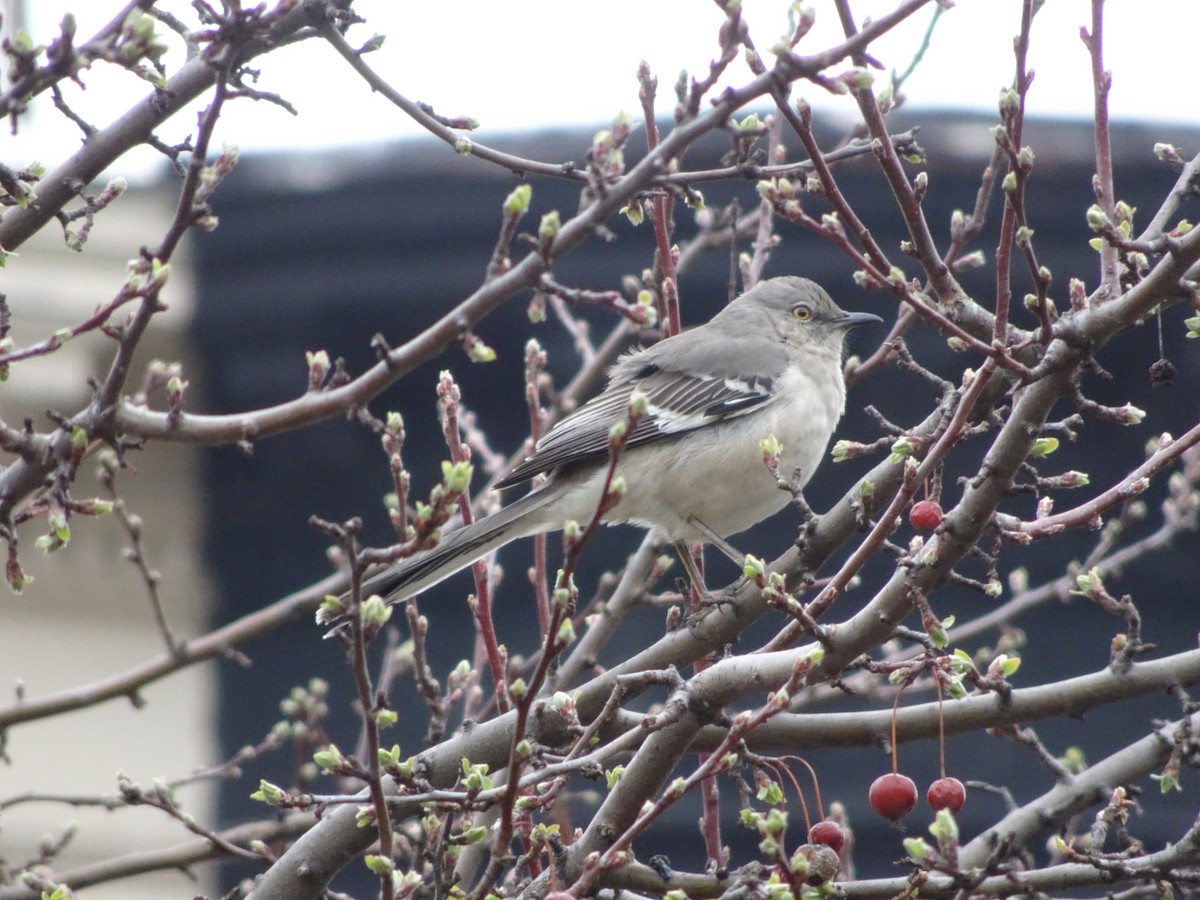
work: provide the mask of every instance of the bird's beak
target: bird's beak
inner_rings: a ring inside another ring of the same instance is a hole
[[[835,323],[846,330],[861,325],[869,323],[879,323],[884,322],[882,318],[874,314],[863,312],[847,312]]]

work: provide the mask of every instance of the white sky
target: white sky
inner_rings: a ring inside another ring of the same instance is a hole
[[[636,66],[644,57],[659,77],[660,112],[670,114],[673,84],[680,69],[702,74],[715,51],[715,36],[722,17],[715,4],[701,0],[606,0],[602,4],[569,0],[424,0],[357,0],[356,9],[371,23],[350,32],[356,46],[377,31],[388,39],[381,50],[367,57],[397,89],[447,115],[472,116],[480,121],[479,141],[503,132],[556,125],[604,126],[622,108],[638,117]],[[260,88],[284,94],[302,113],[297,119],[269,104],[240,101],[228,107],[217,140],[239,146],[243,152],[381,142],[421,131],[381,97],[373,96],[331,49],[315,41],[263,57]],[[1200,123],[1200,108],[1188,70],[1200,29],[1200,0],[1110,0],[1106,13],[1106,65],[1115,73],[1110,105],[1114,118]],[[905,87],[911,108],[994,110],[998,90],[1012,81],[1012,40],[1019,25],[1020,0],[959,0],[958,7],[942,17],[926,60]],[[1048,0],[1036,21],[1029,63],[1036,73],[1029,108],[1034,115],[1080,117],[1091,115],[1090,62],[1077,32],[1090,18],[1090,0]],[[52,166],[79,135],[44,100],[16,136],[0,136],[0,161],[19,166],[35,158]],[[88,90],[68,89],[68,99],[92,124],[103,125],[145,92],[140,81],[101,65],[83,76]],[[74,10],[83,38],[120,9],[120,0],[25,0],[33,39],[47,43],[66,9]],[[874,54],[889,67],[905,69],[933,13],[930,7],[874,47]],[[784,31],[788,0],[744,0],[745,17],[760,49],[767,50]],[[836,14],[830,0],[810,0],[818,25],[797,49],[811,53],[839,40]],[[820,110],[850,109],[850,103],[807,85],[797,88]],[[163,139],[176,142],[195,128],[195,114],[181,114],[161,130]],[[891,10],[891,0],[855,0],[858,20]],[[166,0],[161,5],[193,22],[190,6],[182,0]],[[730,83],[741,83],[750,75],[739,59],[731,68]],[[121,164],[122,173],[137,175],[137,160]],[[142,164],[158,165],[158,155],[144,150]],[[178,62],[177,40],[167,63]]]

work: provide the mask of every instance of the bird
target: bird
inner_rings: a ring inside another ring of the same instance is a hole
[[[871,313],[843,311],[819,284],[797,275],[760,280],[705,323],[624,355],[612,366],[604,391],[561,420],[537,442],[532,452],[495,486],[504,489],[547,473],[544,483],[494,513],[446,534],[435,547],[400,561],[364,579],[361,595],[379,594],[390,603],[411,597],[515,539],[562,529],[568,520],[586,524],[595,515],[609,478],[610,433],[615,423],[629,421],[631,400],[638,396],[645,410],[628,431],[612,475],[624,479],[624,494],[601,518],[606,524],[629,523],[658,528],[677,547],[695,586],[697,576],[686,545],[711,543],[740,563],[739,555],[726,540],[779,511],[790,499],[764,463],[760,442],[772,436],[782,445],[778,471],[799,473],[800,488],[813,476],[844,409],[843,348],[845,334],[855,326],[883,320]]]

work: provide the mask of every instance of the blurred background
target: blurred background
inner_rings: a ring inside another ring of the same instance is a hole
[[[193,411],[230,412],[281,402],[305,389],[304,351],[323,348],[358,373],[374,361],[368,341],[380,332],[394,345],[413,335],[480,283],[495,239],[501,202],[517,179],[422,136],[318,48],[293,48],[298,64],[267,70],[265,87],[290,95],[304,114],[294,120],[274,107],[235,102],[221,134],[244,154],[214,203],[222,226],[193,239],[171,278],[169,304],[142,356],[183,361]],[[257,443],[250,458],[231,448],[152,447],[123,482],[130,508],[144,518],[151,562],[162,571],[171,623],[184,635],[231,620],[329,573],[324,541],[308,527],[309,516],[366,518],[368,539],[387,541],[389,530],[380,499],[391,483],[377,440],[360,427],[338,421]],[[716,8],[666,2],[638,12],[635,40],[619,4],[596,22],[534,3],[502,31],[495,3],[442,4],[436,21],[421,19],[433,5],[362,3],[359,11],[392,40],[372,58],[398,86],[447,114],[473,114],[485,123],[479,139],[518,155],[549,161],[582,160],[593,134],[619,108],[636,109],[636,58],[649,58],[668,99],[676,68],[705,66],[720,17]],[[174,676],[145,691],[146,709],[103,707],[12,730],[0,774],[0,799],[29,790],[87,795],[114,793],[118,767],[144,783],[217,762],[264,737],[289,690],[318,674],[348,697],[347,669],[338,649],[306,621],[243,649],[251,666],[228,660]],[[0,682],[41,695],[120,672],[161,647],[138,577],[121,557],[122,537],[109,523],[82,523],[67,553],[45,560],[23,555],[38,584],[2,603]],[[893,119],[893,133],[920,124],[931,185],[924,207],[937,237],[945,237],[952,209],[970,209],[991,148],[995,93],[1011,79],[1010,40],[979,37],[1016,32],[1020,4],[966,4],[939,24],[932,50],[905,89],[915,101]],[[1095,285],[1096,256],[1087,246],[1093,160],[1087,59],[1077,37],[1088,3],[1048,4],[1030,63],[1038,71],[1027,141],[1038,155],[1029,205],[1041,261],[1052,269],[1060,303],[1070,275]],[[19,346],[79,320],[123,282],[126,260],[164,231],[179,182],[155,154],[129,161],[136,188],[105,212],[82,255],[69,253],[49,228],[0,273]],[[403,412],[409,435],[405,456],[419,493],[434,483],[443,456],[434,393],[439,369],[450,368],[496,450],[512,454],[527,433],[522,380],[524,342],[533,335],[546,347],[556,384],[563,385],[578,363],[571,336],[551,322],[531,327],[520,296],[479,327],[498,361],[474,366],[458,349],[413,374],[371,407]],[[1169,60],[1192,5],[1176,5],[1173,26],[1113,3],[1109,22],[1118,194],[1149,217],[1176,177],[1151,152],[1156,141],[1173,142],[1187,154],[1200,146],[1200,117],[1180,106],[1147,59],[1146,24],[1156,27],[1155,60]],[[1111,376],[1084,385],[1093,399],[1149,410],[1141,430],[1089,422],[1082,441],[1059,449],[1056,468],[1087,471],[1097,491],[1121,476],[1151,436],[1195,424],[1197,364],[1176,321],[1164,328],[1164,353],[1180,370],[1174,387],[1150,390],[1147,369],[1160,355],[1155,322],[1124,336],[1099,356]],[[85,822],[72,857],[76,862],[187,839],[153,810],[105,812],[26,804],[0,814],[0,854],[20,859],[69,818]],[[1046,608],[1017,623],[1028,635],[1021,685],[1105,666],[1109,640],[1124,625],[1077,601]],[[1199,573],[1193,539],[1128,571],[1112,591],[1132,591],[1148,623],[1145,638],[1168,652],[1194,646]],[[889,765],[878,749],[807,754],[818,770],[825,799],[845,802],[857,833],[859,875],[887,875],[900,845],[866,804],[866,786]],[[85,403],[88,375],[103,368],[110,345],[98,339],[70,344],[50,359],[21,367],[0,393],[0,411],[8,422]],[[844,307],[890,314],[886,300],[853,286],[851,262],[786,224],[767,274],[802,274],[822,282]],[[594,240],[556,267],[556,280],[579,288],[612,289],[652,261],[652,235],[620,221],[612,244]],[[891,371],[856,388],[837,437],[868,441],[880,435],[862,407],[872,404],[901,426],[914,423],[935,399],[926,384]],[[1038,731],[1054,753],[1077,743],[1097,758],[1178,711],[1165,699],[1130,716],[1107,706],[1086,721],[1043,724]],[[951,774],[1013,785],[1012,765],[1026,769],[1023,800],[1050,786],[1050,774],[1002,743],[981,737],[948,745]],[[421,603],[433,623],[432,666],[441,678],[470,650],[472,626],[462,601],[470,580],[450,580]],[[197,818],[226,825],[262,811],[247,798],[261,777],[287,784],[294,759],[274,758],[247,768],[246,778],[185,795]],[[886,185],[868,160],[839,169],[841,184],[884,248],[904,237]],[[79,140],[41,107],[18,135],[0,144],[5,164],[57,163]],[[704,321],[724,303],[729,255],[717,252],[690,269],[680,283],[686,324]],[[530,549],[516,545],[500,556],[510,578],[498,609],[500,637],[516,653],[535,646],[520,586]],[[1092,547],[1092,535],[1080,534],[1003,558],[1029,567],[1032,581],[1055,576]],[[644,845],[662,849],[678,868],[695,868],[697,808],[683,806]],[[641,536],[624,528],[605,531],[587,557],[582,584],[619,563]],[[964,363],[937,334],[919,328],[908,337],[916,358],[940,375],[956,379]],[[817,511],[827,508],[869,465],[827,463],[805,494]],[[1177,836],[1196,811],[1176,798],[1136,825],[1152,848]],[[736,540],[742,549],[771,558],[794,539],[796,520],[786,513]],[[21,21],[43,42],[70,3],[10,3],[4,27]],[[83,893],[89,897],[181,896],[181,881],[173,874]],[[576,187],[534,179],[533,215],[577,207]],[[610,663],[662,629],[661,614],[649,610],[620,633]],[[949,588],[934,598],[936,612],[968,620],[992,601]],[[902,769],[922,785],[938,774],[929,743],[901,748]],[[786,5],[747,1],[747,17],[771,46]],[[830,101],[817,114],[823,146],[844,137],[847,103]],[[708,205],[756,202],[752,182],[706,186]],[[970,834],[1000,814],[999,800],[978,798],[960,814]],[[338,702],[328,727],[343,750],[356,742],[354,713]],[[119,112],[97,69],[87,79],[100,124]],[[718,135],[688,155],[692,168],[714,167],[729,145]],[[404,719],[398,739],[407,753],[419,750],[424,710]],[[963,277],[966,288],[987,305],[994,289],[990,267]],[[850,350],[866,356],[885,334],[880,328],[857,331]],[[994,257],[998,202],[976,246]],[[928,17],[897,36],[911,58]],[[710,580],[723,585],[737,574],[713,554]],[[77,14],[105,19],[117,5],[92,2]],[[887,567],[866,571],[863,600]],[[679,215],[681,241],[696,232],[688,215]],[[730,821],[726,840],[754,843]],[[822,28],[835,18],[826,4],[816,4]],[[1028,518],[1032,501],[1024,497],[1010,507]],[[1157,484],[1146,500],[1154,511],[1163,493]],[[470,72],[464,94],[451,75]],[[195,124],[177,116],[180,137]]]

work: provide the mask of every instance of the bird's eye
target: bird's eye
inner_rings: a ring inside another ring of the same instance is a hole
[[[807,304],[802,303],[793,307],[791,311],[793,316],[800,321],[807,321],[812,318],[813,313],[812,308]]]

